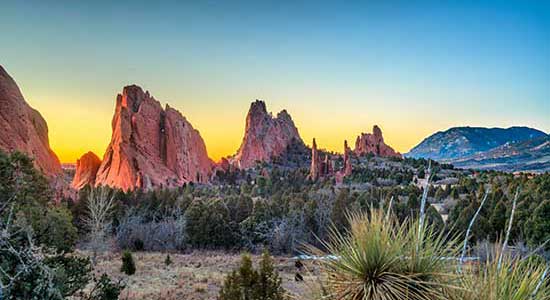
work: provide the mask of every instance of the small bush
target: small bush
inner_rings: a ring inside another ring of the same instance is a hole
[[[88,300],[118,300],[121,292],[125,287],[121,282],[113,282],[106,274],[102,274],[99,280],[94,278],[95,285],[93,287],[89,295],[82,298]]]
[[[131,252],[127,250],[124,250],[122,254],[122,261],[121,272],[122,272],[130,276],[134,274],[135,274],[136,268],[134,260]]]
[[[263,253],[258,271],[253,268],[251,259],[249,255],[245,254],[242,259],[241,265],[238,270],[235,270],[227,276],[218,297],[218,300],[239,300],[243,299],[266,300],[281,300],[286,299],[285,292],[281,285],[281,280],[276,270],[274,269],[272,259],[267,251]]]
[[[172,261],[169,254],[167,254],[167,255],[164,262],[166,266],[168,266],[172,264]]]

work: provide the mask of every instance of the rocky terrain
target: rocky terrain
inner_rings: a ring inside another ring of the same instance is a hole
[[[6,71],[1,65],[0,67],[0,150],[11,152],[17,150],[25,153],[34,159],[35,166],[45,174],[50,177],[60,175],[62,171],[60,162],[56,155],[50,148],[48,134],[48,127],[46,122],[38,111],[28,105],[15,81]]]
[[[291,143],[295,142],[299,144],[304,144],[291,117],[285,109],[279,112],[276,117],[267,112],[266,106],[264,102],[260,100],[256,100],[251,105],[246,118],[245,134],[241,145],[236,154],[230,161],[239,168],[246,169],[252,167],[259,161],[270,161],[284,152]]]
[[[112,137],[96,176],[95,184],[120,188],[124,190],[131,190],[137,188],[170,187],[179,186],[187,182],[207,182],[214,164],[208,156],[205,144],[198,131],[176,110],[166,105],[165,110],[148,92],[144,92],[140,87],[133,85],[124,88],[122,93],[117,96],[116,107],[112,122]]]

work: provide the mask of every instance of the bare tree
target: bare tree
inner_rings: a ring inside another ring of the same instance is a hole
[[[489,193],[489,189],[487,189],[481,202],[480,205],[471,220],[467,229],[463,245],[463,247],[458,266],[460,272],[465,257],[469,238],[471,230],[474,224],[476,219],[480,213],[483,206],[487,199]]]
[[[98,252],[106,251],[107,245],[107,240],[108,232],[111,227],[111,216],[114,205],[114,197],[107,188],[101,187],[96,189],[92,189],[87,198],[86,213],[83,219],[83,223],[89,232],[88,240],[90,249],[92,250],[92,263],[95,265]]]

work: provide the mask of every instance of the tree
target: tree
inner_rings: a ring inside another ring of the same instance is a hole
[[[236,270],[232,271],[225,279],[222,287],[219,293],[218,300],[282,300],[286,299],[284,290],[281,285],[281,280],[276,270],[274,269],[272,260],[268,252],[264,251],[262,258],[259,264],[259,270],[255,270],[252,265],[252,261],[249,254],[243,255],[240,267]]]
[[[89,245],[92,251],[92,262],[95,263],[98,251],[103,251],[107,245],[106,241],[111,224],[111,216],[114,206],[114,198],[108,188],[101,187],[96,189],[91,190],[87,198],[86,213],[83,219],[83,223],[88,231]]]
[[[495,242],[500,238],[500,234],[504,231],[506,223],[508,217],[507,213],[507,209],[505,204],[501,199],[496,205],[491,214],[489,219],[489,223],[491,227],[490,233],[490,237],[491,241]]]
[[[31,221],[32,227],[36,228],[34,233],[38,242],[41,244],[54,248],[58,251],[71,252],[75,245],[78,238],[77,230],[72,221],[72,215],[67,209],[61,206],[54,206],[46,210],[45,215],[40,218],[37,218]]]
[[[535,209],[531,218],[526,224],[527,231],[528,235],[528,242],[533,246],[537,246],[547,241],[550,237],[550,200],[545,200]],[[547,249],[550,248],[547,244]]]
[[[124,250],[122,254],[122,258],[121,256],[122,261],[121,272],[125,273],[125,274],[130,276],[136,273],[136,268],[134,260],[131,252],[127,250]]]

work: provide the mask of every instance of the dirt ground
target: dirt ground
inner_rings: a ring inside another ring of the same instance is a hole
[[[164,262],[166,257],[166,253],[150,252],[137,252],[133,254],[136,265],[136,272],[131,278],[120,272],[121,262],[120,253],[107,253],[99,256],[95,270],[97,274],[106,273],[116,279],[128,280],[128,285],[121,295],[121,299],[181,300],[216,299],[226,274],[238,267],[241,257],[239,253],[230,254],[222,252],[196,251],[188,254],[170,253],[172,264],[167,267]],[[303,282],[295,281],[296,270],[295,265],[295,260],[289,257],[274,257],[275,267],[279,272],[282,279],[283,285],[293,299],[308,299],[307,295],[311,295],[317,281],[316,267],[309,263],[305,263],[307,269],[301,272],[304,278]],[[260,256],[253,255],[252,259],[255,265],[259,262]],[[87,254],[81,251],[82,256]]]

